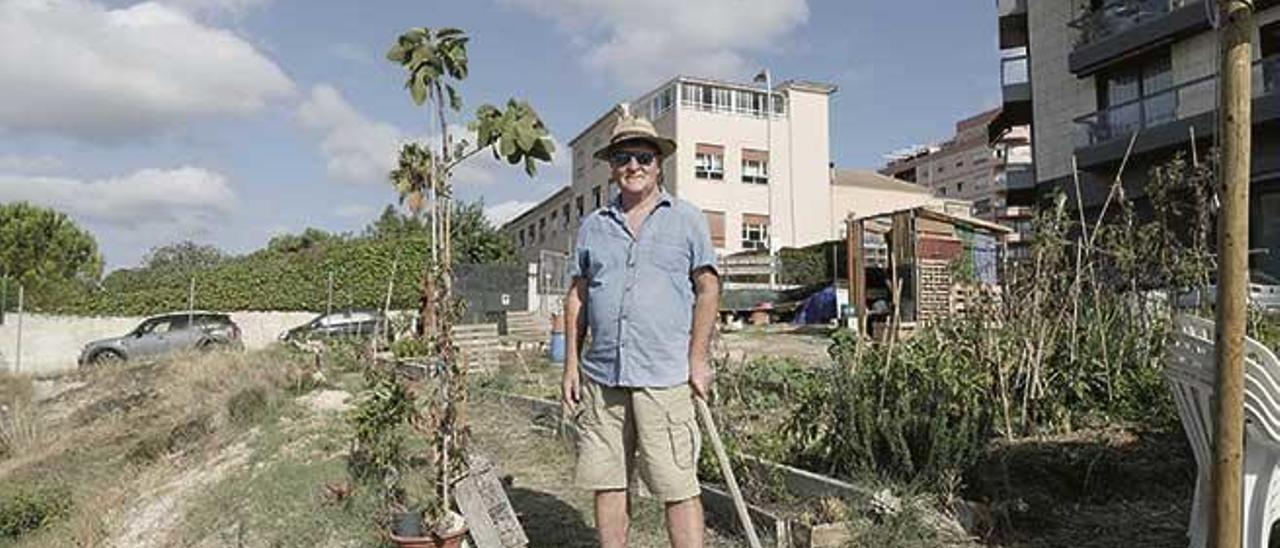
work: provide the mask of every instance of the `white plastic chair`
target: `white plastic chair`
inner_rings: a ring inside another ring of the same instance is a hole
[[[1268,348],[1251,339],[1245,339],[1245,381],[1244,516],[1243,547],[1268,547],[1272,524],[1280,517],[1280,417],[1280,362]],[[1180,316],[1175,319],[1175,330],[1166,353],[1166,372],[1182,422],[1197,462],[1198,472],[1188,532],[1191,548],[1204,548],[1207,542],[1210,501],[1210,478],[1212,462],[1213,403],[1216,368],[1214,348],[1215,328],[1213,322],[1190,316]]]

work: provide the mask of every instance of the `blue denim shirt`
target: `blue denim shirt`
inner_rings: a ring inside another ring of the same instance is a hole
[[[585,306],[592,341],[581,359],[581,370],[594,382],[607,386],[642,387],[670,387],[687,383],[689,371],[688,357],[695,293],[691,273],[702,267],[716,268],[716,256],[711,242],[707,221],[702,211],[688,203],[674,198],[663,191],[656,206],[643,223],[637,238],[627,227],[625,214],[617,201],[588,215],[581,224],[568,268],[568,276],[587,280],[587,294]]]

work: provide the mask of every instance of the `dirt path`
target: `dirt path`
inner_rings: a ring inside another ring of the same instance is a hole
[[[551,429],[538,424],[526,413],[501,407],[491,401],[477,400],[470,410],[473,433],[473,449],[493,459],[504,475],[512,475],[514,480],[510,496],[533,547],[597,547],[594,529],[590,494],[572,487],[573,454],[570,447],[555,437]],[[636,499],[639,503],[633,515],[630,544],[637,547],[660,547],[668,545],[662,519],[661,506],[654,500]],[[708,530],[707,547],[742,547],[738,541],[713,530]]]

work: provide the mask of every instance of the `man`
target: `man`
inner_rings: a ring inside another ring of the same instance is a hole
[[[660,186],[661,161],[673,153],[677,144],[658,135],[649,121],[631,116],[624,105],[608,144],[595,153],[595,158],[609,161],[612,182],[618,184],[618,198],[583,219],[569,266],[572,283],[565,300],[567,356],[562,385],[562,405],[575,416],[580,432],[576,478],[578,485],[594,491],[596,523],[602,548],[626,547],[629,520],[628,491],[631,479],[638,476],[653,495],[664,502],[667,531],[672,547],[702,547],[704,530],[696,468],[701,440],[691,397],[707,398],[714,375],[708,361],[709,343],[718,308],[719,280],[707,222],[701,210],[666,193]],[[588,329],[591,334],[590,348],[580,351]]]

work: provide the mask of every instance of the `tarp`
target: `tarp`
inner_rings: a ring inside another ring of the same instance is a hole
[[[800,307],[792,321],[794,325],[813,324],[824,324],[837,317],[837,300],[835,286],[828,286],[820,291],[809,296]]]

